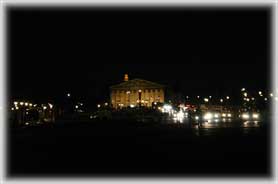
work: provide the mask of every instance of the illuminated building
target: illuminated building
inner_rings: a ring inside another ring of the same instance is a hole
[[[164,101],[164,86],[156,83],[141,79],[136,79],[128,80],[128,76],[126,73],[124,77],[124,82],[121,83],[110,87],[110,98],[112,106],[112,107],[116,108],[123,107],[127,107],[144,106],[151,107],[153,103],[158,102],[163,103]]]

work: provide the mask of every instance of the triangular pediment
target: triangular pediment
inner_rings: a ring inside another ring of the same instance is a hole
[[[110,89],[141,89],[139,88],[146,89],[163,88],[164,88],[164,85],[163,85],[149,81],[141,79],[132,79],[134,80],[130,80],[116,85],[111,86]]]

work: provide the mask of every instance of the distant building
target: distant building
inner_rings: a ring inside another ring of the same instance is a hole
[[[151,107],[153,103],[158,102],[163,103],[164,101],[164,86],[156,83],[141,79],[136,79],[130,80],[129,81],[127,73],[124,77],[124,82],[121,83],[110,87],[110,98],[112,106],[112,107],[116,108],[127,107],[144,106]]]

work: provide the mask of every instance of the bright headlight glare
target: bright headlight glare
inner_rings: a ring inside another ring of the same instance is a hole
[[[243,115],[242,113],[242,118],[245,119],[249,119],[249,114],[245,113]]]
[[[251,116],[255,119],[258,119],[259,118],[259,114],[255,113]]]
[[[204,119],[207,120],[212,119],[213,116],[212,113],[207,113],[204,115]]]

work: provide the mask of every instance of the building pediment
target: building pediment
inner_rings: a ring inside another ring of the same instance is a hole
[[[141,79],[134,79],[132,80],[128,80],[130,81],[123,82],[119,84],[111,86],[110,89],[132,89],[130,90],[135,89],[141,89],[139,88],[145,89],[149,89],[164,88],[164,85],[163,85],[149,81]]]

